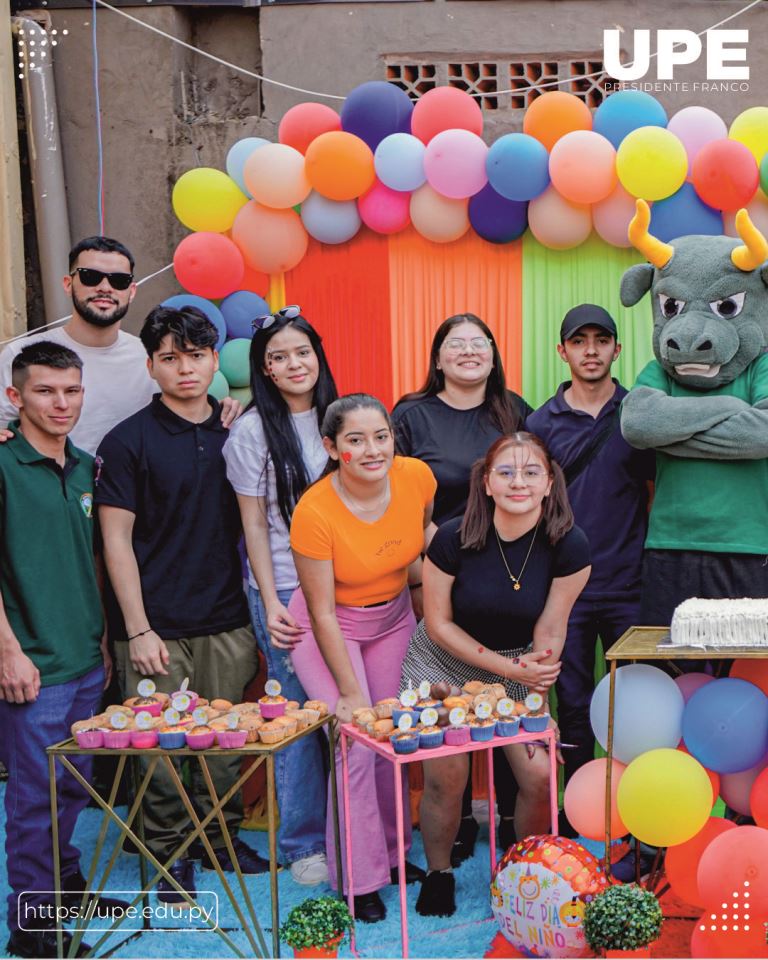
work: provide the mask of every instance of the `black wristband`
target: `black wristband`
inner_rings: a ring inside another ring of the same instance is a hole
[[[130,641],[146,634],[152,632],[152,628],[147,628],[147,629],[127,638],[127,641],[130,642]]]
[[[408,585],[409,590],[412,590],[420,588],[423,586],[423,582],[417,582],[419,583],[409,584]]]

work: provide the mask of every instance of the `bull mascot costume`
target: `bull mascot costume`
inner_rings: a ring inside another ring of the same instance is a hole
[[[739,240],[724,236],[685,236],[666,244],[649,234],[650,212],[645,201],[637,201],[637,211],[628,231],[631,242],[650,262],[631,267],[622,277],[621,298],[624,306],[633,306],[649,291],[652,299],[654,359],[644,368],[622,406],[621,431],[629,443],[640,449],[656,449],[657,475],[643,567],[642,622],[649,625],[669,625],[675,607],[688,597],[715,598],[768,597],[768,262],[768,243],[743,209],[735,217]]]

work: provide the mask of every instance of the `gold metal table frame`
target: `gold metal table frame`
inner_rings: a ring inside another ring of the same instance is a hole
[[[241,926],[223,929],[209,917],[204,920],[212,932],[216,932],[237,957],[280,957],[280,927],[277,850],[277,800],[275,780],[275,755],[303,737],[325,728],[329,744],[330,778],[336,860],[341,871],[341,853],[335,759],[336,747],[335,715],[330,715],[276,744],[247,743],[242,748],[195,750],[186,747],[170,750],[158,748],[82,749],[70,738],[47,748],[53,845],[54,886],[57,917],[61,915],[61,879],[56,782],[56,762],[68,771],[103,811],[103,817],[85,883],[87,892],[106,892],[106,885],[126,837],[139,849],[141,890],[127,906],[135,908],[140,901],[148,908],[150,892],[162,877],[183,897],[187,906],[197,906],[196,902],[170,875],[169,868],[196,839],[201,841]],[[272,951],[270,955],[243,875],[236,859],[222,808],[262,765],[266,766],[272,936]],[[165,862],[161,863],[145,845],[142,811],[142,799],[158,763],[166,766],[194,828]],[[106,800],[80,773],[70,760],[73,755],[106,755],[118,757],[118,765]],[[173,763],[174,758],[188,758],[199,763],[213,807],[201,820]],[[252,761],[222,796],[217,796],[206,758],[223,755],[236,755]],[[215,857],[205,829],[216,816],[227,850],[235,869],[232,884]],[[124,820],[115,812],[114,805],[127,765],[133,782],[133,800]],[[86,893],[83,898],[67,956],[73,957],[89,925]],[[96,873],[110,822],[117,825],[119,833],[104,871],[96,882]],[[102,955],[109,956],[121,946],[146,932],[163,928],[152,927],[147,911],[142,913],[142,929],[134,931]],[[88,956],[98,956],[97,950],[127,919],[125,914],[114,921],[92,946]],[[244,953],[228,934],[241,929],[245,933],[252,953]],[[58,957],[64,957],[62,924],[57,924]],[[137,760],[141,756],[149,761],[145,775],[139,777]],[[148,862],[155,869],[154,875],[148,880]],[[239,886],[240,902],[233,887],[235,878]]]

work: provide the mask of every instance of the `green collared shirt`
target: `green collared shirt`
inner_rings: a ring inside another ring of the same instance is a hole
[[[6,615],[23,650],[39,669],[43,686],[64,683],[84,675],[101,664],[100,639],[104,628],[94,560],[93,477],[94,459],[67,441],[65,467],[36,450],[20,433],[18,420],[10,425],[15,436],[0,446],[0,586]]]

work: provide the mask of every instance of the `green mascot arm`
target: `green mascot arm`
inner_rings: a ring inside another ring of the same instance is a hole
[[[694,398],[672,397],[657,389],[638,385],[624,398],[621,411],[621,430],[624,437],[631,446],[641,449],[660,448],[673,455],[695,457],[706,456],[700,452],[681,453],[677,448],[681,446],[686,447],[693,438],[697,438],[731,418],[752,409],[743,401],[735,397],[703,396]]]
[[[676,457],[728,460],[754,460],[768,458],[768,400],[733,414],[710,428],[697,433],[686,441],[660,446],[661,451]],[[722,397],[718,400],[734,399]]]

